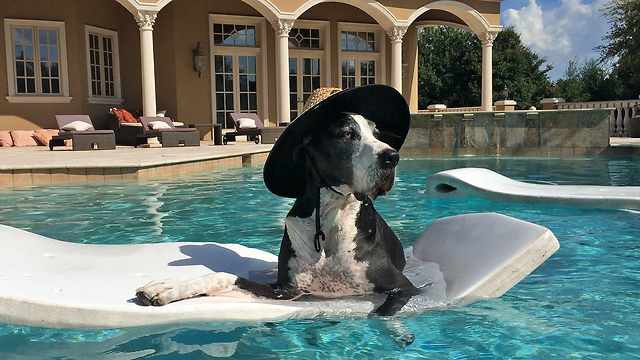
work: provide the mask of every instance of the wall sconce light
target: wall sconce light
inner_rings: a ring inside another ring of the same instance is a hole
[[[509,90],[508,92],[508,87],[505,85],[503,89],[502,94],[504,98],[504,100],[508,100]]]
[[[206,65],[206,57],[204,53],[202,52],[201,47],[201,43],[202,42],[198,41],[197,46],[197,48],[193,50],[193,55],[194,71],[196,71],[197,72],[199,77],[201,77]]]

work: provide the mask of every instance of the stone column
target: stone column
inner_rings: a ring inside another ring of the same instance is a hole
[[[407,27],[394,27],[386,30],[386,31],[391,40],[391,86],[397,90],[402,93],[402,39],[407,30]]]
[[[135,16],[140,32],[141,61],[142,79],[142,89],[143,111],[143,116],[155,117],[157,113],[156,108],[155,77],[153,41],[153,27],[157,14],[155,11],[139,11]]]
[[[288,41],[289,33],[294,23],[294,21],[280,19],[271,23],[275,30],[276,36],[275,49],[276,47],[276,79],[277,101],[277,119],[275,125],[282,122],[286,123],[290,122],[289,75],[289,56]]]
[[[487,32],[477,35],[482,44],[482,84],[481,107],[481,111],[491,111],[493,102],[492,99],[492,45],[498,33]]]

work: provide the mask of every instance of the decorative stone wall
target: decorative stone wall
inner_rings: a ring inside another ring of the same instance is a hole
[[[609,126],[610,110],[602,109],[587,110],[529,111],[460,113],[430,113],[412,114],[410,130],[402,150],[403,155],[408,156],[494,155],[562,156],[574,156],[597,155],[606,152],[609,147]]]

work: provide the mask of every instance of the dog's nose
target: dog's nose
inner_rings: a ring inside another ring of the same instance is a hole
[[[379,154],[379,158],[380,166],[385,169],[389,169],[394,167],[398,164],[399,160],[399,155],[397,151],[391,148],[390,148],[383,151]]]

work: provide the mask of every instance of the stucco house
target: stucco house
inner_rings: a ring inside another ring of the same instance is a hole
[[[166,110],[167,116],[184,123],[221,123],[224,129],[229,127],[226,117],[229,112],[255,112],[270,126],[292,121],[301,110],[307,96],[317,87],[330,86],[346,88],[373,83],[389,84],[403,93],[413,113],[417,111],[417,36],[419,28],[432,25],[449,25],[475,32],[483,43],[482,108],[488,111],[492,106],[491,71],[492,42],[499,31],[500,0],[335,0],[8,0],[0,2],[4,36],[0,36],[0,46],[6,53],[0,60],[0,130],[55,128],[54,114],[90,114],[96,127],[105,127],[107,110],[113,107],[142,110],[145,116],[155,116],[157,110]]]

